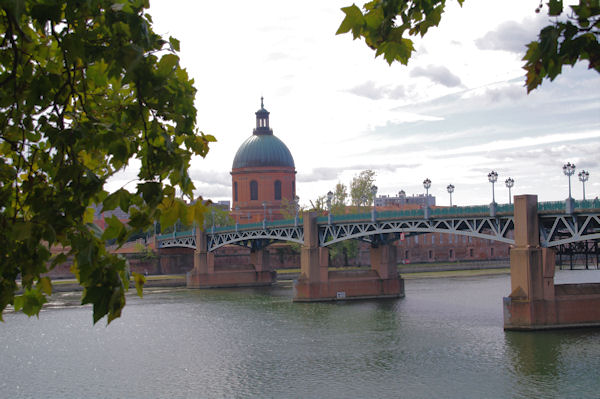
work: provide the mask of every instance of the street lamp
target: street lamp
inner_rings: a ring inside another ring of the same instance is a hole
[[[264,213],[263,216],[263,229],[265,228],[266,224],[266,211],[267,203],[265,200],[262,204]]]
[[[423,185],[426,190],[426,192],[425,201],[426,201],[424,209],[424,215],[425,219],[429,219],[429,196],[428,191],[431,186],[431,181],[428,177],[423,181]]]
[[[371,188],[371,192],[373,200],[372,216],[371,218],[373,222],[375,222],[376,214],[375,204],[376,196],[378,189],[378,187],[374,185],[372,185]]]
[[[514,186],[514,179],[513,179],[510,177],[505,180],[506,187],[509,189],[509,206],[512,202],[511,188]]]
[[[576,167],[575,165],[568,162],[567,164],[563,165],[563,173],[568,177],[569,191],[569,195],[567,199],[566,200],[566,213],[571,214],[573,213],[574,205],[574,201],[571,195],[571,177],[575,172]]]
[[[239,205],[236,205],[235,210],[235,218],[236,222],[235,226],[236,232],[238,229],[239,222],[241,218],[240,212],[240,208]]]
[[[488,179],[491,184],[492,182],[492,202],[490,205],[490,216],[495,216],[496,214],[495,190],[494,186],[497,181],[498,177],[498,173],[492,170],[488,175]]]
[[[215,222],[215,209],[213,208],[211,209],[212,219],[212,231],[214,234]]]
[[[331,224],[331,211],[333,195],[333,192],[329,191],[327,194],[327,200],[328,218],[328,224]]]
[[[294,197],[295,213],[295,225],[296,227],[298,222],[299,206],[299,197],[297,196]]]
[[[450,196],[450,207],[452,207],[452,193],[454,192],[455,186],[451,184],[450,183],[447,187],[447,190]]]
[[[428,207],[429,203],[428,191],[431,186],[431,180],[428,178],[427,178],[423,181],[423,185],[426,190],[426,204]]]
[[[582,183],[583,189],[583,200],[585,200],[585,182],[588,181],[589,177],[589,172],[584,170],[581,170],[578,175],[579,179]]]

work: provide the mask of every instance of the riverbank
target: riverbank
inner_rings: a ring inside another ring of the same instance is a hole
[[[403,278],[408,279],[460,277],[490,275],[506,274],[510,273],[509,265],[508,261],[478,262],[461,263],[455,262],[399,265],[398,269]],[[186,287],[186,274],[169,274],[167,275],[154,275],[146,276],[146,280],[145,287]],[[58,279],[52,281],[54,292],[82,291],[82,287],[73,279]],[[283,282],[289,282],[298,278],[300,274],[300,268],[294,269],[277,269],[277,280]],[[365,270],[365,267],[348,267],[344,268],[331,268],[331,270],[342,271]]]

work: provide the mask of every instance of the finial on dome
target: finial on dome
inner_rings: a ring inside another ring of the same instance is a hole
[[[264,108],[264,103],[263,102],[264,98],[265,97],[261,96],[261,108]]]

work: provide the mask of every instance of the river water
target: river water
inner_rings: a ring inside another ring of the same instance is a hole
[[[106,328],[104,320],[93,326],[90,307],[68,306],[76,294],[60,294],[53,297],[53,306],[41,312],[39,320],[7,312],[0,327],[0,398],[596,398],[600,397],[600,329],[592,329],[533,332],[503,332],[502,297],[508,295],[510,284],[509,275],[497,276],[406,280],[406,298],[396,300],[298,304],[291,302],[292,291],[289,283],[263,289],[188,290],[184,289],[148,290],[143,300],[131,295],[122,317]],[[566,271],[558,273],[557,282],[600,281],[600,271]]]

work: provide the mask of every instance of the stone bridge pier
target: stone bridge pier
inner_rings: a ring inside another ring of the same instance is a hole
[[[195,229],[196,238],[196,249],[194,253],[194,267],[186,276],[188,288],[217,288],[272,285],[276,280],[276,272],[270,266],[268,260],[268,255],[264,249],[250,251],[250,266],[229,265],[226,267],[215,267],[214,257],[214,253],[207,251],[207,236],[205,232],[197,228]]]
[[[301,275],[294,283],[293,301],[298,302],[379,298],[395,298],[404,296],[404,282],[397,272],[396,248],[392,245],[383,245],[371,249],[371,270],[345,271],[328,271],[328,247],[319,247],[319,240],[316,213],[311,213],[303,217],[304,229],[304,244],[301,250]]]
[[[505,330],[528,330],[574,327],[600,326],[600,284],[572,284],[554,285],[554,275],[556,266],[554,249],[548,248],[541,248],[537,209],[537,196],[533,195],[515,196],[514,205],[515,244],[510,253],[511,287],[511,294],[503,299],[504,325]]]

